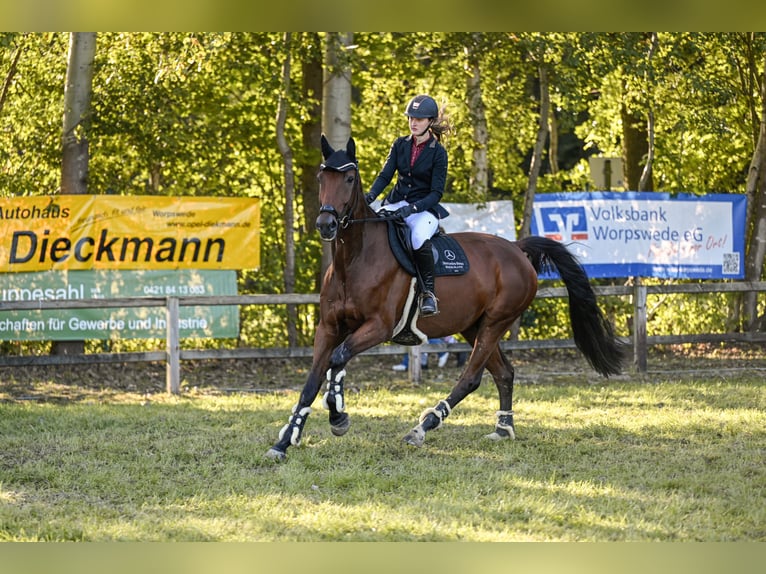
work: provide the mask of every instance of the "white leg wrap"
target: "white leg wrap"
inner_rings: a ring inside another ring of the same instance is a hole
[[[335,401],[335,407],[337,412],[344,412],[345,407],[344,402],[343,396],[341,392],[342,389],[340,384],[333,384],[331,381],[327,386],[328,390],[323,396],[322,400],[322,404],[325,409],[329,410],[328,398],[333,390],[334,391]]]
[[[282,440],[285,434],[292,425],[292,432],[290,438],[290,443],[294,446],[298,446],[300,442],[302,427],[305,421],[305,419],[311,412],[311,407],[305,407],[296,413],[298,404],[293,407],[292,414],[287,424],[283,426],[279,433],[279,440]]]
[[[495,431],[485,437],[495,441],[510,439],[511,440],[515,440],[515,432],[512,425],[500,422],[500,417],[505,416],[512,416],[514,411],[497,411],[496,414],[498,420],[496,424]],[[509,436],[502,435],[497,432],[498,429],[505,431]]]
[[[442,426],[443,420],[445,418],[451,414],[451,408],[445,400],[440,400],[436,407],[424,410],[419,419],[419,423],[422,425],[426,417],[430,414],[434,414],[439,420],[438,426],[431,430],[435,430]],[[443,407],[443,410],[438,407]]]
[[[342,382],[346,375],[346,373],[345,369],[343,369],[336,374],[334,382],[338,383]],[[328,382],[332,382],[332,369],[328,369],[327,373],[326,374],[326,378]]]

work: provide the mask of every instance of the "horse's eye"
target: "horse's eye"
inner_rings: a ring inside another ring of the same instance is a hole
[[[349,184],[353,183],[355,178],[354,177],[353,175],[347,175],[346,180],[347,183]]]

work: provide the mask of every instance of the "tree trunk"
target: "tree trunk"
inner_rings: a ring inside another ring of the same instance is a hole
[[[353,40],[353,32],[333,32],[327,34],[325,40],[325,59],[322,106],[322,129],[332,147],[344,149],[351,134],[351,71],[347,51]],[[325,243],[323,251],[322,276],[331,262],[332,256],[329,244]]]
[[[282,93],[279,98],[276,128],[276,137],[279,150],[284,162],[285,194],[285,262],[284,283],[285,293],[291,294],[295,292],[295,256],[294,223],[295,188],[293,160],[293,154],[285,135],[285,126],[291,91],[290,75],[291,65],[291,32],[285,32],[284,37],[285,58],[282,69]],[[287,318],[288,346],[297,347],[297,310],[295,305],[287,305]]]
[[[65,84],[62,138],[62,163],[60,189],[61,194],[87,194],[87,183],[89,155],[88,150],[88,136],[90,120],[90,107],[92,91],[93,67],[96,43],[96,33],[71,33]],[[84,353],[84,341],[53,341],[51,353],[57,355],[80,354]]]
[[[649,95],[647,119],[647,153],[646,160],[639,181],[637,191],[650,191],[653,189],[652,176],[654,156],[654,143],[655,125],[653,95],[655,82],[652,64],[652,60],[658,45],[658,36],[656,32],[652,32],[650,40],[650,46],[647,58],[647,76],[645,80],[646,86],[646,91]]]
[[[2,86],[0,89],[0,113],[1,113],[7,98],[8,91],[17,72],[19,59],[22,51],[23,42],[17,46],[11,59],[11,63]]]
[[[303,155],[303,161],[300,166],[303,211],[304,215],[304,229],[306,233],[314,232],[316,220],[319,214],[317,170],[321,160],[320,142],[322,129],[322,107],[321,102],[323,86],[323,77],[322,54],[319,36],[316,32],[310,32],[307,43],[310,48],[309,56],[302,63],[303,80],[302,95],[304,104],[307,108],[306,119],[302,126],[303,149],[307,152]],[[315,276],[315,293],[320,291],[322,277],[321,268],[317,268]]]
[[[643,118],[630,111],[624,101],[621,107],[621,113],[623,136],[623,163],[624,177],[627,189],[637,191],[643,171],[642,167],[648,152],[648,138],[646,124]],[[653,190],[653,181],[650,173],[645,190],[649,191]]]
[[[546,66],[542,63],[539,67],[540,97],[540,108],[537,137],[531,160],[529,176],[522,217],[522,223],[518,239],[529,237],[531,230],[531,222],[533,215],[533,207],[536,190],[536,185],[542,162],[542,157],[549,131],[549,121],[550,103],[548,77]],[[520,321],[518,318],[512,325],[510,331],[510,340],[517,340],[520,328]]]
[[[745,265],[745,279],[751,281],[758,281],[762,277],[764,258],[766,254],[766,57],[764,57],[764,74],[761,84],[761,117],[759,135],[754,154],[748,172],[746,187],[746,192],[749,204],[753,206],[752,210],[753,222],[751,226]],[[754,330],[757,326],[757,293],[746,293],[744,299],[744,322],[748,330]]]
[[[558,137],[558,122],[554,111],[548,115],[550,115],[549,129],[549,137],[548,156],[550,167],[550,172],[553,176],[559,172],[558,157],[558,150],[559,146]]]
[[[533,206],[536,190],[536,185],[541,168],[543,152],[548,135],[550,104],[547,70],[543,63],[539,67],[540,95],[540,108],[537,137],[532,156],[523,212],[521,229],[519,235],[520,240],[530,235],[531,221],[533,214]]]
[[[483,103],[479,58],[473,48],[469,46],[464,49],[467,57],[466,71],[467,73],[466,96],[469,106],[469,117],[473,134],[473,142],[471,176],[469,184],[470,188],[477,198],[483,201],[487,201],[488,183],[488,132],[484,102]]]
[[[95,55],[96,33],[71,33],[70,40],[64,99],[63,130],[62,141],[63,146],[61,184],[61,194],[87,194],[88,154],[88,135],[90,120],[90,105],[92,90],[93,64]]]

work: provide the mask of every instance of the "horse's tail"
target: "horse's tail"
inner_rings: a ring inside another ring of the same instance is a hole
[[[555,268],[566,286],[569,297],[569,311],[575,344],[595,370],[604,376],[620,373],[625,353],[625,345],[615,336],[613,328],[597,305],[596,297],[585,271],[574,255],[561,243],[545,237],[530,236],[518,241],[519,247],[527,254],[537,273]]]

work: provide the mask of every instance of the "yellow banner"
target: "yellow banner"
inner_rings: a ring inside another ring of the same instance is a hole
[[[87,195],[61,195],[12,198],[0,198],[0,272],[13,272],[51,270],[120,269],[253,269],[259,267],[260,239],[260,200],[251,198],[139,196]]]

